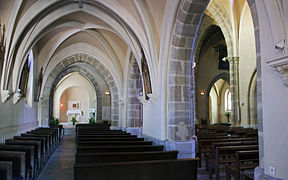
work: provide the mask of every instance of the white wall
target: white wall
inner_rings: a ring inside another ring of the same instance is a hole
[[[280,73],[276,72],[267,62],[271,60],[275,60],[277,56],[283,56],[284,54],[287,56],[282,60],[288,61],[287,54],[275,49],[275,43],[273,37],[278,37],[278,36],[284,28],[288,29],[287,27],[283,27],[280,22],[280,26],[273,26],[273,24],[278,22],[270,22],[268,14],[273,15],[273,14],[277,15],[279,13],[279,9],[273,7],[267,14],[265,4],[263,3],[267,1],[258,0],[256,1],[259,23],[261,51],[261,66],[262,96],[262,104],[258,104],[261,108],[262,106],[263,118],[264,153],[264,166],[265,174],[279,178],[288,179],[288,173],[287,169],[288,165],[287,157],[288,147],[287,139],[288,133],[287,109],[288,105],[288,87],[283,84]],[[274,167],[276,171],[275,175],[270,174],[269,171],[270,167]],[[281,21],[280,19],[273,19],[276,21]],[[283,10],[287,11],[287,7],[282,9],[285,9]],[[270,1],[274,3],[278,1]]]

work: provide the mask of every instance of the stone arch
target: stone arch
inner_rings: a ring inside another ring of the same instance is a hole
[[[54,92],[58,83],[67,75],[74,72],[77,72],[87,79],[94,87],[96,93],[97,101],[97,119],[102,119],[102,97],[101,90],[98,84],[96,79],[88,72],[84,69],[80,67],[76,66],[70,66],[64,70],[54,81],[52,87],[50,91],[49,108],[49,120],[52,119],[53,115],[53,102]]]
[[[233,37],[232,33],[231,33],[233,29],[229,19],[229,16],[225,10],[221,7],[217,1],[210,1],[209,6],[209,10],[212,12],[210,12],[213,16],[214,17],[217,24],[220,27],[223,34],[225,38],[225,40],[227,47],[227,51],[228,57],[233,56],[234,56],[233,51]]]
[[[189,137],[191,138],[194,134],[194,125],[194,112],[190,111],[191,108],[194,109],[194,103],[190,101],[192,95],[190,91],[192,89],[190,86],[191,83],[190,74],[194,73],[190,67],[190,58],[192,45],[194,46],[199,23],[207,6],[208,0],[200,1],[194,1],[184,0],[180,5],[176,17],[175,28],[171,38],[179,40],[171,44],[169,63],[168,78],[169,78],[168,85],[168,110],[169,114],[168,119],[168,138],[171,140],[177,140],[176,132],[180,123],[181,123],[183,127],[183,121],[185,127],[191,130]],[[194,83],[193,81],[192,87],[194,87]]]
[[[230,85],[230,81],[229,74],[227,73],[222,73],[218,75],[210,82],[210,85],[209,83],[208,87],[206,91],[206,118],[208,121],[209,117],[209,93],[214,84],[220,79],[222,79]]]
[[[47,77],[41,96],[43,100],[43,105],[42,109],[45,111],[42,111],[42,122],[48,122],[49,115],[48,113],[49,105],[49,101],[51,90],[52,86],[53,88],[53,83],[56,78],[61,75],[61,74],[67,67],[72,65],[76,63],[83,63],[93,67],[98,74],[101,74],[103,78],[108,86],[111,96],[111,125],[115,127],[118,127],[119,117],[119,94],[117,86],[115,81],[108,69],[97,60],[91,56],[86,54],[82,54],[78,53],[80,54],[75,54],[66,58],[62,61],[56,65]]]
[[[171,38],[178,40],[171,44],[170,52],[168,76],[169,77],[168,88],[168,110],[171,114],[168,120],[168,129],[169,139],[174,140],[176,125],[181,119],[185,119],[186,127],[192,127],[190,136],[194,136],[195,134],[194,128],[195,96],[194,70],[192,69],[194,60],[194,53],[199,26],[209,0],[201,1],[183,0],[176,15],[175,28]],[[252,16],[254,29],[256,49],[257,73],[257,95],[258,125],[260,153],[260,166],[264,168],[264,148],[262,107],[261,62],[260,39],[260,33],[258,15],[255,0],[247,0]],[[183,107],[189,110],[182,111]]]

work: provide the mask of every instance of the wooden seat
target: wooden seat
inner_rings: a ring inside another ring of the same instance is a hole
[[[26,170],[26,174],[29,175],[30,178],[34,178],[35,176],[35,172],[36,170],[35,165],[34,150],[34,146],[20,145],[12,145],[0,144],[0,151],[14,151],[25,152]]]
[[[0,174],[1,180],[12,180],[12,162],[10,161],[0,161]]]
[[[163,151],[164,146],[142,145],[134,146],[93,146],[88,146],[90,147],[85,146],[77,147],[77,153],[92,153],[99,152],[97,153],[106,152],[132,152],[149,151]]]
[[[171,159],[177,159],[177,157],[178,151],[148,151],[146,152],[122,152],[102,153],[77,153],[76,155],[75,162],[76,164],[87,163],[94,163],[107,162],[111,162],[140,161],[158,160]]]
[[[26,169],[25,156],[25,152],[9,151],[0,151],[0,161],[8,161],[12,162],[12,173],[13,179],[25,180],[27,176],[26,175]]]
[[[110,179],[125,180],[177,180],[175,179],[184,180],[197,180],[197,167],[198,159],[179,159],[177,160],[159,160],[151,161],[123,162],[111,163],[75,164],[74,167],[74,180],[89,180],[93,179],[102,180]]]
[[[154,143],[150,141],[78,141],[77,144],[79,147],[82,146],[96,146],[94,145],[99,146],[125,146],[142,145],[151,145]]]
[[[230,180],[230,179],[231,174],[234,178],[235,176],[235,180],[240,180],[240,172],[244,170],[254,170],[259,164],[259,151],[257,150],[252,150],[248,151],[236,151],[236,154],[235,163],[231,165],[226,165],[226,180]]]
[[[215,158],[211,159],[208,160],[209,163],[208,168],[209,166],[209,177],[211,180],[212,176],[212,172],[215,171],[216,176],[216,180],[219,180],[219,175],[220,167],[219,169],[220,164],[234,163],[235,161],[235,156],[236,151],[245,150],[258,150],[258,145],[243,145],[239,146],[232,146],[216,147]]]

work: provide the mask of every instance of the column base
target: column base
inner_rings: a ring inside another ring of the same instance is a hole
[[[178,155],[178,159],[191,158],[195,158],[196,151],[195,150],[196,146],[195,139],[193,139],[193,138],[188,141],[178,141],[160,140],[144,134],[143,136],[145,139],[146,140],[152,141],[157,145],[164,145],[164,149],[167,151],[170,151],[175,150],[179,151]]]
[[[264,173],[264,168],[262,168],[258,166],[258,167],[255,168],[254,173],[254,180],[284,180],[279,178],[278,178],[267,175]]]
[[[140,127],[129,127],[125,129],[127,133],[130,133],[132,135],[137,135],[138,139],[139,138],[143,136],[142,131],[143,133],[143,129]]]

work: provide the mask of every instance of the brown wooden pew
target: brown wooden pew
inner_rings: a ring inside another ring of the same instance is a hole
[[[9,151],[0,151],[0,161],[8,161],[12,162],[12,174],[13,178],[11,179],[24,180],[28,178],[28,177],[25,172],[26,168],[25,157],[25,152]]]
[[[38,174],[41,169],[41,163],[42,161],[45,162],[45,144],[46,142],[44,137],[28,137],[14,136],[14,139],[17,140],[32,140],[41,141],[41,150],[39,151],[35,151],[35,156],[34,154],[35,160],[35,164],[37,164],[38,170]]]
[[[228,141],[224,142],[216,142],[212,144],[212,147],[210,153],[206,153],[204,157],[205,159],[206,165],[206,169],[207,171],[209,167],[208,166],[208,159],[210,159],[214,157],[215,157],[216,147],[231,146],[249,145],[258,145],[258,141]]]
[[[34,150],[34,146],[20,145],[14,145],[0,144],[0,151],[14,151],[25,152],[26,171],[26,175],[30,177],[31,179],[35,177],[36,168],[35,165]]]
[[[236,155],[235,162],[233,165],[226,165],[226,180],[230,180],[231,179],[230,177],[231,175],[235,177],[235,180],[240,180],[240,171],[247,170],[254,170],[259,164],[259,151],[257,150],[251,150],[247,151],[236,151]]]
[[[23,145],[34,146],[34,152],[37,152],[34,154],[39,154],[37,153],[41,152],[41,141],[33,140],[18,140],[10,139],[6,139],[5,142],[5,144],[16,145]],[[38,162],[38,168],[40,165],[40,169],[43,164],[40,163],[42,162]]]
[[[113,162],[138,161],[162,160],[167,159],[177,159],[177,157],[178,151],[148,151],[146,152],[122,152],[102,153],[77,153],[76,155],[75,162],[76,164],[87,163]]]
[[[1,180],[12,180],[12,162],[10,161],[0,161],[0,174]]]
[[[97,153],[110,152],[132,152],[149,151],[163,151],[164,146],[148,145],[137,145],[135,146],[88,146],[90,147],[85,146],[77,147],[77,153],[94,153],[99,152]]]
[[[198,159],[180,159],[176,160],[158,160],[152,161],[122,162],[104,163],[74,164],[74,180],[89,180],[93,179],[102,180],[111,179],[124,180],[177,180],[197,180],[197,164]]]
[[[91,137],[87,138],[83,138],[79,137],[81,138],[78,137],[77,141],[144,141],[144,138],[140,138],[130,137],[132,138],[127,137],[121,138],[123,137],[109,138],[110,137],[105,138]]]
[[[258,150],[258,145],[243,145],[239,146],[232,146],[216,147],[215,158],[211,159],[208,160],[209,164],[209,178],[212,178],[212,172],[214,169],[216,176],[216,180],[219,180],[220,168],[219,169],[220,164],[226,164],[235,162],[235,155],[236,151],[245,150]]]
[[[205,157],[209,156],[213,148],[213,146],[212,148],[213,143],[221,142],[225,142],[242,141],[255,141],[255,138],[243,138],[239,137],[231,138],[228,135],[227,137],[218,139],[219,138],[213,139],[214,138],[208,139],[201,139],[198,141],[197,150],[197,155],[200,159],[199,164],[200,168],[201,166],[202,153]]]
[[[144,145],[151,145],[154,143],[150,141],[78,141],[77,144],[79,147],[82,146],[127,146]]]

